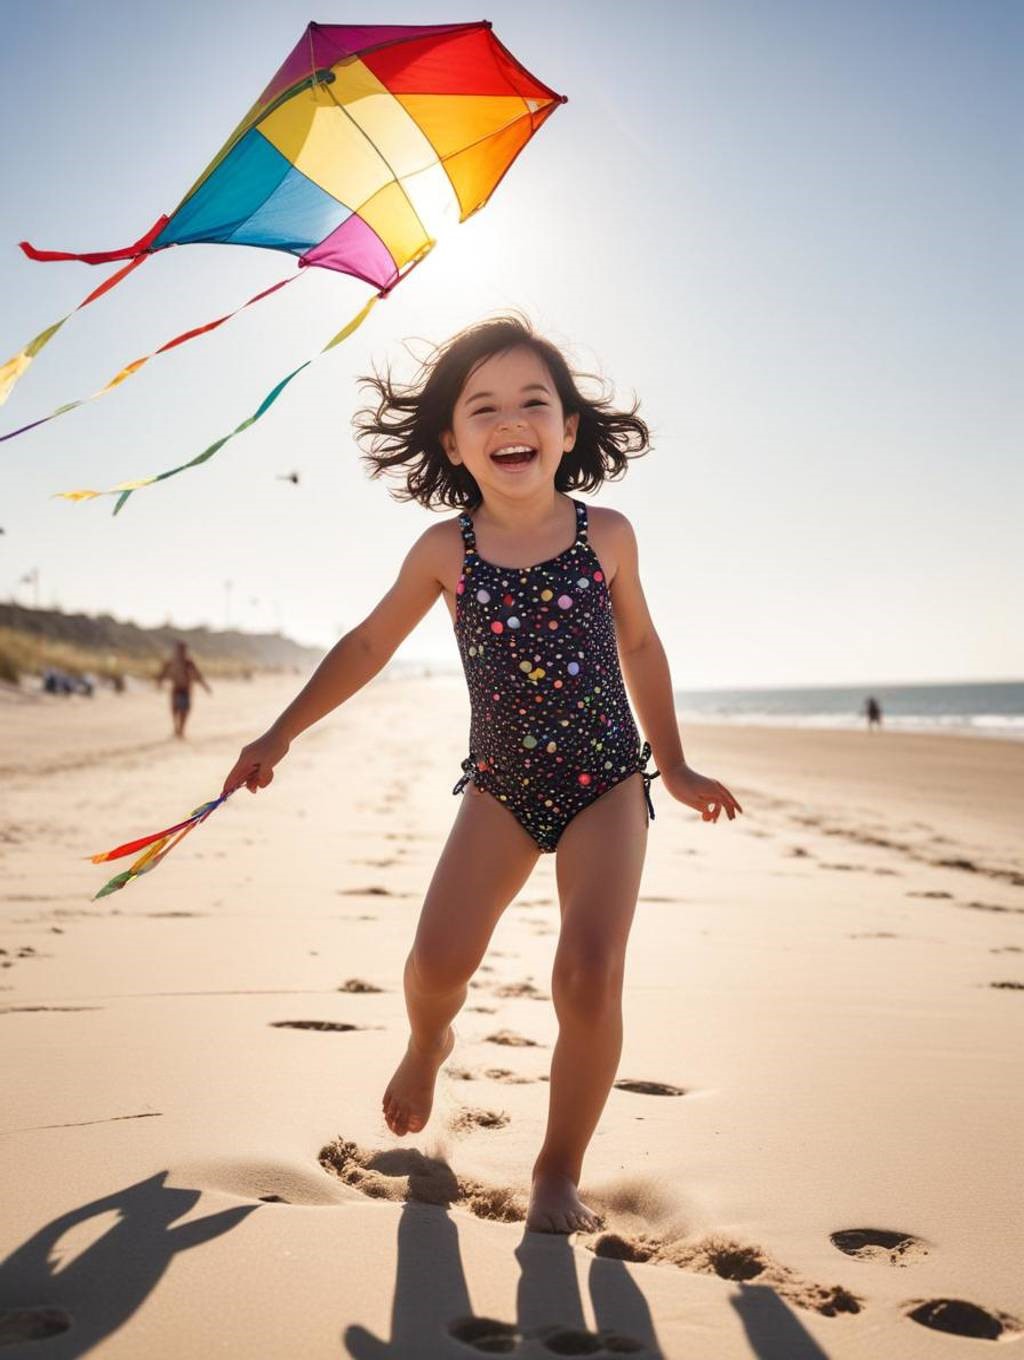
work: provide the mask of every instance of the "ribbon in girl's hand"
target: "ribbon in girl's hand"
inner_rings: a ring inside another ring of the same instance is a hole
[[[127,869],[116,875],[105,884],[95,896],[94,901],[124,887],[142,874],[150,871],[192,830],[203,822],[211,813],[231,796],[232,791],[203,804],[192,812],[188,818],[178,824],[89,857],[93,863],[101,863],[129,855],[143,849],[143,854]]]

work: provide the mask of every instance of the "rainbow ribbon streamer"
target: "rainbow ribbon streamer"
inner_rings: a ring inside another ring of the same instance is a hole
[[[54,497],[76,502],[94,499],[101,496],[117,496],[112,514],[117,515],[134,492],[204,463],[214,456],[229,441],[249,428],[266,413],[293,379],[319,357],[329,351],[347,338],[360,326],[378,300],[386,294],[378,293],[373,296],[353,319],[324,346],[322,350],[290,373],[267,394],[255,412],[239,424],[234,430],[218,439],[195,457],[182,464],[158,474],[132,481],[121,483],[107,490],[81,489],[54,493]]]
[[[140,850],[145,851],[130,867],[114,876],[95,894],[94,901],[123,888],[144,873],[151,871],[191,831],[199,825],[231,796],[233,790],[215,799],[203,804],[192,812],[188,818],[171,827],[126,843],[106,852],[102,852],[88,857],[94,863],[102,863],[132,854]]]
[[[15,438],[112,391],[136,373],[152,359],[220,327],[239,313],[282,288],[301,275],[292,275],[260,292],[232,311],[210,322],[182,333],[149,354],[135,360],[121,368],[115,376],[101,388],[87,397],[61,405],[49,414],[0,436],[0,443]],[[40,339],[45,343],[68,318],[64,319],[31,343],[22,354],[0,367],[0,404],[31,361],[23,357],[41,349]],[[141,256],[122,272],[122,276],[147,257]],[[91,296],[96,296],[116,282],[116,277]],[[8,370],[12,376],[4,378]]]

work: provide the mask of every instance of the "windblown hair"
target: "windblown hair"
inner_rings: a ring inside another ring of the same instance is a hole
[[[602,378],[572,371],[557,347],[535,333],[525,317],[514,313],[468,327],[435,349],[409,385],[394,383],[389,370],[360,378],[360,387],[372,389],[377,404],[359,409],[352,420],[371,478],[388,474],[404,481],[404,488],[389,490],[394,500],[416,500],[426,507],[477,508],[482,498],[477,481],[462,465],[453,465],[447,458],[439,436],[452,426],[454,408],[468,378],[481,362],[515,347],[529,347],[549,369],[565,415],[580,414],[574,448],[563,456],[554,480],[558,491],[591,490],[626,473],[629,458],[643,455],[651,447],[648,426],[637,415],[638,401],[625,413],[614,408],[606,394],[591,400],[578,390],[577,379],[586,379],[604,386]]]

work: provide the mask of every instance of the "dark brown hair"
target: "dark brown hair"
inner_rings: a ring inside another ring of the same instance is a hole
[[[450,464],[440,441],[441,433],[451,428],[454,407],[468,377],[482,361],[518,346],[531,349],[548,367],[566,416],[580,414],[574,448],[563,456],[554,480],[558,491],[591,490],[625,473],[629,458],[643,455],[650,447],[648,426],[637,416],[638,400],[627,413],[615,410],[608,395],[589,399],[578,390],[577,379],[585,378],[604,386],[602,378],[572,371],[557,346],[537,335],[526,318],[514,313],[468,327],[434,350],[409,385],[395,384],[389,371],[360,378],[360,387],[373,389],[377,404],[359,409],[353,419],[364,462],[374,479],[388,473],[404,479],[404,487],[389,492],[396,501],[416,500],[427,507],[477,508],[482,499],[477,482],[464,466]]]

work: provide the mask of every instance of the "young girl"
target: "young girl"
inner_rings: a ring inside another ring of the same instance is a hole
[[[223,788],[265,789],[295,736],[347,700],[380,671],[441,594],[451,616],[472,702],[469,750],[453,793],[464,795],[430,885],[403,975],[411,1038],[381,1101],[388,1127],[399,1136],[424,1129],[431,1111],[435,1078],[456,1041],[452,1025],[500,916],[525,884],[541,853],[555,852],[562,925],[553,967],[552,996],[560,1030],[551,1065],[547,1131],[533,1169],[526,1229],[564,1233],[597,1228],[601,1220],[577,1196],[583,1159],[616,1073],[622,1044],[621,995],[626,947],[645,858],[651,779],[711,823],[743,811],[727,787],[689,767],[683,758],[667,659],[649,615],[638,573],[636,540],[629,519],[611,508],[591,508],[567,492],[596,489],[649,447],[647,426],[634,414],[582,395],[562,354],[515,316],[468,328],[436,352],[413,384],[398,388],[388,375],[364,379],[380,402],[355,418],[372,476],[400,469],[406,486],[393,496],[464,511],[426,529],[412,546],[392,587],[367,617],[338,642],[297,697],[262,736],[243,748]],[[624,680],[648,740],[641,747]],[[652,751],[660,770],[644,770]]]

